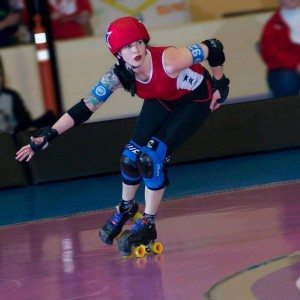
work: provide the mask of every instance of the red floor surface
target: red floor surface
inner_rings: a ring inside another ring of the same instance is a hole
[[[157,217],[157,226],[159,239],[165,246],[164,254],[138,259],[124,259],[120,256],[116,245],[108,246],[101,243],[98,238],[98,229],[105,221],[112,211],[104,211],[58,219],[0,228],[0,299],[117,299],[206,299],[245,300],[249,299],[292,300],[300,299],[300,290],[296,288],[295,282],[300,276],[299,259],[285,267],[277,267],[276,271],[269,271],[268,276],[257,278],[252,285],[241,288],[240,292],[229,299],[218,292],[212,293],[207,292],[218,288],[218,283],[225,282],[234,274],[249,272],[256,265],[267,267],[263,263],[300,251],[300,181],[288,183],[187,198],[163,202]],[[281,294],[271,286],[278,286],[282,283]]]

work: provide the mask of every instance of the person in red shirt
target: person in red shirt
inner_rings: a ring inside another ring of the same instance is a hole
[[[298,95],[300,91],[300,0],[280,0],[280,7],[270,18],[265,25],[262,32],[260,43],[260,51],[263,59],[267,66],[267,81],[270,89],[274,97],[281,97],[285,96]]]
[[[55,40],[60,40],[83,37],[91,34],[90,18],[92,14],[92,8],[90,4],[89,0],[48,0],[53,36]]]
[[[32,138],[29,144],[23,147],[17,152],[16,159],[20,161],[29,161],[33,156],[35,152],[46,148],[53,139],[75,125],[85,122],[109,97],[118,88],[123,88],[130,93],[144,99],[142,108],[130,141],[124,148],[120,162],[122,181],[122,198],[115,212],[107,221],[101,229],[99,233],[101,240],[108,244],[112,244],[114,239],[121,232],[123,225],[137,213],[138,205],[135,201],[135,194],[142,180],[145,185],[145,208],[143,217],[136,222],[126,238],[119,240],[119,248],[123,255],[130,254],[132,244],[145,244],[156,239],[157,235],[155,224],[155,217],[169,181],[167,173],[167,164],[169,157],[201,127],[211,112],[218,108],[227,97],[229,92],[229,79],[223,74],[223,65],[225,58],[222,43],[216,39],[210,39],[181,48],[171,46],[163,47],[155,47],[149,46],[150,36],[144,24],[132,17],[123,17],[114,21],[109,25],[106,35],[106,40],[108,48],[118,61],[96,84],[90,91],[87,96],[71,108],[50,128],[45,128],[37,138]],[[213,78],[209,73],[200,63],[206,59],[210,63]]]

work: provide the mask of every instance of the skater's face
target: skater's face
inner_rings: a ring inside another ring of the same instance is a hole
[[[143,40],[139,40],[125,46],[120,50],[120,54],[126,63],[127,63],[136,68],[141,66],[143,63],[145,59],[146,51],[146,46]]]

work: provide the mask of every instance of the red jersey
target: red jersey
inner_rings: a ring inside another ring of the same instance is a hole
[[[290,69],[295,70],[300,63],[300,46],[292,42],[290,36],[290,31],[289,27],[282,18],[279,10],[277,10],[267,22],[263,30],[260,43],[260,48],[262,57],[266,64],[269,70],[282,69]]]
[[[155,98],[164,101],[169,101],[176,100],[189,93],[193,91],[202,83],[204,76],[205,69],[202,65],[198,64],[193,65],[189,68],[182,70],[177,77],[173,78],[168,75],[164,67],[163,62],[163,54],[164,50],[169,47],[147,47],[147,55],[151,55],[152,67],[151,76],[147,82],[139,81],[141,80],[136,79],[136,93],[140,98],[145,99],[151,99]]]

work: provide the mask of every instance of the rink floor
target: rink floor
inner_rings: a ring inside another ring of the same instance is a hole
[[[192,299],[271,299],[300,299],[300,150],[290,150],[173,167],[170,173],[172,183],[157,216],[158,240],[164,244],[164,253],[157,255],[150,255],[143,258],[125,259],[119,253],[116,244],[108,246],[99,241],[98,230],[112,212],[119,190],[112,187],[118,184],[118,176],[84,179],[25,188],[0,191],[0,198],[3,204],[0,214],[1,219],[0,236],[0,299]],[[139,196],[140,210],[143,210],[142,192]]]

